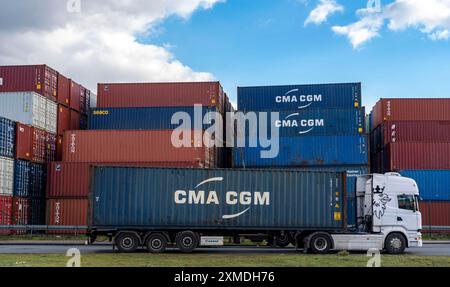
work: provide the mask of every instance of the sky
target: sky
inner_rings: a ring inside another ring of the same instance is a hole
[[[207,81],[219,80],[235,103],[237,86],[350,82],[362,82],[364,103],[369,111],[379,98],[400,97],[450,97],[450,0],[225,0],[68,0],[14,1],[0,0],[0,65],[46,63],[95,91],[97,82]]]

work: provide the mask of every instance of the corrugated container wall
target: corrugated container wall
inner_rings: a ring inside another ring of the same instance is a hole
[[[46,126],[45,130],[48,132],[55,134],[57,133],[57,123],[58,109],[58,105],[55,103],[51,101],[46,101]]]
[[[47,177],[46,172],[46,166],[44,165],[31,163],[30,166],[30,197],[37,198],[41,198],[45,196],[46,181]]]
[[[189,163],[198,161],[209,167],[215,166],[213,149],[204,147],[194,148],[185,147],[177,148],[171,143],[172,131],[164,130],[160,131],[71,131],[65,133],[63,141],[63,160],[69,162],[102,163],[122,163],[134,162],[138,163],[167,162]],[[191,138],[187,137],[190,144],[203,146],[202,136],[194,141],[194,134],[199,132],[191,131]],[[204,135],[208,137],[206,133],[200,131],[200,135]]]
[[[341,230],[347,227],[344,216],[345,204],[345,176],[341,173],[249,170],[163,169],[98,167],[94,169],[91,198],[97,198],[91,205],[92,227],[141,226],[156,228],[179,227],[190,229],[202,229],[211,228],[248,230],[253,229],[302,229],[315,228]],[[192,205],[187,202],[185,191],[192,190],[201,183],[204,190],[215,191],[216,197],[206,194],[204,199],[215,198],[217,204]],[[256,191],[248,195],[231,195],[229,191]],[[204,182],[207,179],[217,179],[214,181]]]
[[[0,195],[0,225],[11,225],[12,223],[12,196],[4,196]],[[11,232],[8,230],[0,230],[0,234],[8,234]]]
[[[163,130],[174,129],[180,126],[180,123],[172,124],[172,117],[177,113],[185,113],[191,120],[191,129],[196,122],[194,121],[195,107],[155,107],[153,108],[100,108],[92,109],[90,112],[88,121],[90,130]],[[207,119],[210,123],[214,123],[212,114],[210,114],[210,117],[205,117],[209,112],[213,112],[216,110],[209,108],[199,108],[199,128],[207,129],[211,124],[203,124],[203,119]]]
[[[66,107],[70,107],[70,80],[62,75],[58,73],[58,85],[57,102],[61,105],[62,105]]]
[[[87,226],[88,207],[89,199],[47,199],[47,204],[46,221],[48,225],[59,226]]]
[[[0,118],[0,156],[5,157],[14,158],[15,140],[15,127],[16,123],[8,119],[1,117]]]
[[[14,171],[14,189],[13,195],[17,197],[26,197],[30,196],[30,163],[27,161],[20,160],[16,160],[15,162]]]
[[[0,92],[35,92],[53,101],[56,101],[58,86],[58,74],[56,71],[45,65],[32,65],[28,66],[0,66]]]
[[[450,169],[450,143],[396,143],[387,145],[386,160],[385,171],[414,170],[435,169]]]
[[[49,164],[48,169],[47,190],[46,194],[47,198],[53,198],[76,197],[74,198],[88,197],[89,193],[90,165],[83,163],[72,163],[54,162]]]
[[[63,135],[65,131],[70,130],[71,125],[70,116],[70,109],[65,107],[59,104],[58,109],[57,128],[57,134],[59,135]]]
[[[426,233],[425,232],[431,227],[432,230],[446,230],[448,233],[450,230],[450,202],[437,202],[421,201],[420,204],[420,208],[423,219],[423,228],[422,232]]]
[[[32,149],[32,161],[38,163],[45,163],[47,158],[47,132],[43,130],[35,128],[31,128],[32,132],[32,141],[31,145]]]
[[[224,109],[224,94],[222,86],[219,82],[198,82],[194,83],[166,83],[106,84],[98,84],[97,107],[101,108],[140,107],[170,107],[179,106],[183,107],[193,106],[196,104],[208,107],[215,107],[222,113]]]
[[[46,136],[46,162],[48,162],[55,161],[56,157],[57,141],[57,137],[56,135],[51,133],[47,133]]]
[[[29,199],[27,198],[17,197],[13,197],[12,206],[12,224],[15,225],[27,225],[28,223],[29,211]]]
[[[258,87],[238,87],[238,110],[245,111],[264,111],[268,110],[275,111],[289,111],[300,110],[310,108],[348,108],[352,107],[359,108],[362,106],[361,101],[361,83],[349,83],[347,84],[331,84],[309,85],[266,86]]]
[[[29,210],[28,219],[29,225],[44,225],[45,223],[45,201],[46,200],[42,199],[31,198],[30,200],[29,198]]]
[[[429,201],[450,201],[450,170],[404,170],[399,172],[405,177],[413,178],[417,183],[419,188],[420,193],[420,197],[424,200]]]
[[[80,128],[81,117],[80,113],[74,110],[70,110],[70,130],[79,130]]]
[[[33,150],[32,146],[33,136],[33,128],[29,126],[18,123],[17,122],[16,129],[16,141],[15,158],[24,160],[31,161],[33,157]]]
[[[0,195],[4,195],[11,196],[13,195],[14,171],[14,160],[10,159],[11,158],[0,157]]]
[[[70,108],[76,111],[80,112],[81,108],[80,106],[81,100],[80,101],[81,95],[81,89],[82,89],[81,85],[80,85],[72,80],[70,80]]]
[[[425,99],[381,99],[375,106],[372,112],[373,116],[373,128],[375,128],[384,121],[397,121],[404,120],[408,121],[413,119],[419,121],[431,121],[429,120],[438,121],[450,121],[450,99],[433,99],[427,98]]]
[[[290,167],[325,166],[329,165],[333,166],[346,165],[368,165],[368,149],[365,136],[320,136],[312,137],[279,137],[278,155],[274,153],[274,157],[270,157],[271,153],[264,155],[268,158],[263,158],[263,151],[268,151],[272,149],[277,152],[275,139],[270,148],[263,148],[260,146],[256,148],[251,147],[237,148],[233,150],[234,167]]]

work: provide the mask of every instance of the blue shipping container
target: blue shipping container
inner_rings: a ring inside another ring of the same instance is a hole
[[[16,160],[15,162],[14,173],[14,188],[13,195],[17,197],[28,197],[30,194],[30,163],[27,161],[20,160]]]
[[[177,128],[180,124],[172,124],[172,116],[177,113],[180,112],[186,113],[191,118],[191,128],[194,123],[194,107],[157,107],[153,108],[101,108],[91,109],[88,121],[89,130],[168,130]],[[204,128],[208,128],[210,125],[202,125],[204,117],[208,112],[214,112],[216,110],[204,107],[201,110],[201,114],[200,125]]]
[[[28,196],[35,198],[41,198],[45,196],[46,180],[46,168],[45,166],[40,164],[30,163],[30,195]]]
[[[238,110],[247,111],[263,111],[267,110],[278,111],[285,111],[300,110],[310,108],[361,108],[361,83],[345,83],[342,84],[297,85],[275,86],[249,87],[238,87]]]
[[[14,158],[15,136],[16,123],[15,122],[5,118],[1,117],[0,118],[0,156],[4,157],[13,158]]]
[[[270,119],[267,120],[261,116],[263,112],[257,112],[258,118],[265,121],[259,124],[265,124],[269,133],[273,129],[279,129],[279,136],[325,136],[352,135],[365,134],[365,108],[360,109],[310,109],[298,111],[281,111],[278,116],[273,117],[270,112],[265,115]]]
[[[368,165],[368,150],[365,136],[314,136],[309,137],[279,137],[279,154],[273,158],[262,158],[262,152],[271,149],[260,147],[248,147],[250,142],[245,143],[247,147],[241,148],[234,148],[233,153],[234,167],[258,168],[265,167],[316,167],[346,165]]]
[[[428,201],[450,201],[450,170],[406,170],[399,172],[402,176],[414,179],[417,182],[421,199]]]
[[[343,213],[345,202],[343,197],[345,190],[345,177],[342,173],[306,172],[287,170],[235,170],[197,169],[166,169],[97,167],[93,170],[91,196],[91,228],[106,229],[114,229],[119,227],[181,229],[228,229],[245,231],[266,229],[281,230],[317,229],[332,230],[342,230],[347,226]]]

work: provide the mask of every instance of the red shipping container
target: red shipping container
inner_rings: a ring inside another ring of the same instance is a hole
[[[62,105],[66,107],[70,107],[70,93],[71,89],[70,80],[60,74],[58,74],[58,85],[57,102]]]
[[[81,90],[82,86],[72,80],[70,80],[70,108],[79,112],[80,110]]]
[[[13,197],[12,202],[12,225],[28,225],[29,211],[29,199],[25,198],[17,197]],[[12,232],[15,234],[25,234],[27,230],[16,230]]]
[[[423,228],[425,232],[431,225],[433,230],[447,230],[447,232],[450,232],[450,202],[442,202],[424,201],[420,203],[420,209],[422,216]]]
[[[63,136],[57,136],[56,149],[56,157],[55,161],[62,161],[62,157],[63,143]]]
[[[10,196],[0,196],[0,225],[11,225],[12,223],[12,197]],[[0,234],[4,235],[6,234],[10,234],[10,230],[0,230]]]
[[[97,107],[103,108],[124,107],[163,107],[186,106],[192,106],[196,104],[211,107],[216,107],[221,112],[223,112],[225,103],[223,88],[219,82],[193,82],[189,83],[147,83],[105,84],[98,84]]]
[[[71,126],[71,121],[70,116],[71,114],[69,109],[61,105],[58,105],[57,127],[57,134],[59,135],[63,135],[65,131],[70,130]]]
[[[56,155],[57,141],[57,137],[56,135],[51,133],[47,133],[47,139],[46,144],[47,142],[46,155],[46,162],[51,162],[56,160]]]
[[[15,151],[16,155],[16,159],[31,161],[33,157],[32,138],[33,140],[33,128],[29,126],[18,123],[16,125],[16,149]]]
[[[102,163],[125,163],[129,162],[140,163],[165,162],[192,162],[196,161],[203,162],[206,167],[215,167],[215,163],[211,155],[211,149],[206,147],[192,148],[176,148],[172,143],[171,138],[173,130],[147,131],[128,131],[124,130],[114,131],[70,131],[65,133],[63,141],[63,160],[69,162]],[[195,143],[203,146],[203,142]],[[191,136],[194,137],[194,131]]]
[[[43,130],[35,128],[32,128],[32,144],[31,142],[32,150],[32,161],[36,163],[45,163],[46,161],[47,145],[48,141],[47,136],[47,132]]]
[[[79,130],[80,128],[80,123],[81,117],[80,113],[74,110],[70,110],[70,130]]]
[[[46,218],[47,225],[56,226],[75,226],[86,227],[88,224],[88,207],[89,203],[88,199],[48,199],[47,202],[47,220]],[[84,233],[87,231],[85,230],[68,230],[54,231],[48,232],[54,234],[79,233]]]
[[[372,112],[373,116],[373,127],[376,128],[384,121],[416,120],[420,121],[424,120],[426,121],[430,120],[439,121],[450,121],[450,99],[431,99],[427,98],[425,99],[381,99],[375,106]]]
[[[390,143],[403,142],[450,142],[450,121],[387,121],[378,127],[379,132],[375,131],[377,135],[377,147],[382,147]]]
[[[29,65],[27,66],[0,66],[0,92],[35,92],[43,96],[56,102],[58,85],[57,87],[58,72],[45,65]]]
[[[436,169],[450,169],[450,143],[393,143],[387,145],[386,171],[413,170]]]

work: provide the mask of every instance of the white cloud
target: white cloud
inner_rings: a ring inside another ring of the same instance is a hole
[[[86,85],[95,91],[97,82],[134,81],[201,81],[214,79],[213,74],[193,71],[190,67],[177,60],[166,45],[161,46],[140,43],[137,38],[148,33],[165,18],[172,15],[187,18],[197,9],[208,9],[222,0],[112,0],[108,1],[94,0],[81,0],[81,13],[70,13],[66,8],[67,1],[55,0],[37,1],[10,1],[3,3],[0,12],[0,37],[3,43],[0,47],[0,64],[46,63],[63,73]]]
[[[313,24],[319,25],[326,21],[328,17],[338,12],[342,12],[344,11],[344,7],[340,5],[334,0],[320,0],[319,3],[316,8],[311,11],[307,19],[305,20],[304,25]]]
[[[388,23],[387,27],[393,31],[402,31],[409,28],[413,28],[417,29],[428,36],[431,40],[444,40],[449,38],[450,20],[450,0],[397,0],[384,6],[380,13],[372,9],[363,9],[358,11],[361,20],[345,26],[335,26],[332,28],[335,33],[347,36],[355,49],[361,46],[361,45],[375,37],[379,36],[380,31],[386,22]]]

